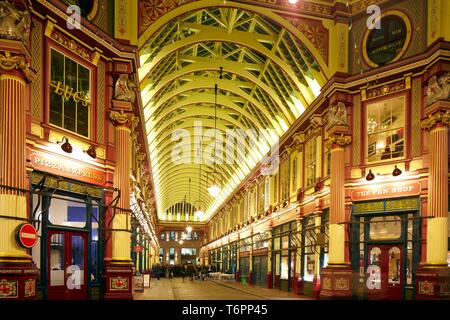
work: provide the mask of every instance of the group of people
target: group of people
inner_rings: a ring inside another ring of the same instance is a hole
[[[171,279],[174,277],[183,277],[183,282],[187,276],[191,280],[204,280],[209,274],[209,273],[213,271],[210,266],[204,266],[188,264],[180,265],[164,265],[158,264],[154,265],[152,269],[152,276],[156,277],[159,281],[161,277],[165,277]]]

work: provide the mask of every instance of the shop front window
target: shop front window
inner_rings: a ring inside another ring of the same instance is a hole
[[[315,260],[315,255],[313,254],[311,255],[306,255],[305,258],[305,269],[304,280],[307,281],[312,282],[314,278],[314,270],[316,261]]]
[[[50,123],[86,137],[89,137],[89,115],[91,106],[90,87],[90,71],[85,67],[55,50],[51,48],[51,66],[49,92],[50,92]]]
[[[371,218],[370,223],[370,238],[373,240],[388,240],[388,239],[392,240],[400,238],[401,234],[401,218],[398,216],[385,216],[383,217],[377,217]]]
[[[64,285],[65,255],[64,250],[65,246],[64,241],[64,233],[56,233],[51,235],[50,240],[50,286],[60,286]]]
[[[314,277],[315,264],[319,262],[316,261],[316,253],[315,249],[316,243],[315,220],[314,216],[305,218],[304,224],[304,242],[303,240],[304,246],[303,250],[304,252],[304,281],[313,281]]]
[[[395,285],[400,284],[400,272],[401,268],[400,261],[400,257],[401,253],[399,248],[395,247],[392,247],[389,251],[388,274],[389,278],[388,279],[388,283],[392,285]]]
[[[86,203],[83,202],[75,198],[58,196],[58,198],[52,198],[49,210],[49,220],[53,225],[57,225],[69,227],[83,228],[86,226],[87,210]]]
[[[372,290],[375,289],[381,289],[381,249],[378,247],[374,247],[370,250],[369,257],[369,265],[367,269],[367,274],[368,276],[367,281],[367,285],[368,289]]]
[[[289,256],[282,256],[281,261],[281,270],[280,279],[283,280],[288,280],[289,274]]]
[[[404,140],[405,136],[405,97],[402,96],[377,103],[367,105],[367,162],[372,162],[399,158],[404,157],[404,150],[405,144]]]
[[[92,214],[93,218],[92,220],[91,243],[91,248],[90,253],[91,257],[90,261],[91,265],[91,281],[98,281],[98,273],[99,273],[97,257],[99,256],[99,206],[92,206]]]

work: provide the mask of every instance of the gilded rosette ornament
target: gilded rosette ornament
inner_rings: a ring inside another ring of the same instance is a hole
[[[138,117],[137,117],[132,114],[128,113],[124,113],[123,109],[120,112],[116,111],[110,111],[109,117],[110,119],[115,125],[128,126],[133,130],[136,128],[139,121]]]
[[[0,53],[0,70],[10,71],[13,70],[18,70],[22,72],[25,78],[28,82],[32,82],[35,76],[35,72],[31,69],[29,61],[27,62],[25,57],[21,55],[11,55],[11,53],[5,50],[4,54]]]
[[[351,136],[342,134],[338,135],[339,134],[333,134],[328,138],[326,142],[326,146],[330,149],[334,146],[332,145],[338,145],[344,147],[350,144],[352,139],[351,140]]]
[[[447,110],[446,112],[442,111],[438,111],[433,114],[429,115],[428,118],[424,119],[421,123],[421,126],[423,129],[430,130],[438,123],[441,123],[447,126],[450,126],[450,111]]]

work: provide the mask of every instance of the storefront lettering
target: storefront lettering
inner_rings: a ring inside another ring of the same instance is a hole
[[[48,159],[35,153],[31,155],[31,159],[33,166],[37,169],[48,169],[53,170],[61,174],[71,175],[80,178],[102,184],[105,180],[105,176],[100,172],[96,173],[94,169],[90,169],[83,167],[76,163],[68,160]]]
[[[369,187],[357,188],[353,189],[352,194],[352,200],[363,200],[381,198],[385,198],[403,196],[416,195],[420,193],[421,189],[421,183],[417,182],[406,184],[396,184],[382,185]]]
[[[74,93],[74,89],[66,85],[64,87],[60,81],[53,81],[49,84],[54,88],[54,92],[59,95],[62,96],[67,99],[71,98],[77,103],[81,101],[81,102],[83,106],[88,106],[90,103],[89,98],[83,91],[75,92]]]

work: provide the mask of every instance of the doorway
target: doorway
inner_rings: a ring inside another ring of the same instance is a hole
[[[369,299],[398,300],[402,299],[402,281],[403,277],[402,270],[403,263],[402,259],[403,253],[402,245],[370,245],[368,248],[368,252],[366,264],[366,278],[367,276],[366,285]]]
[[[81,232],[54,230],[48,230],[48,237],[48,300],[82,300],[87,299],[87,265],[88,261],[87,242],[87,232]]]

